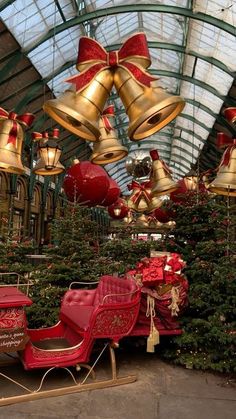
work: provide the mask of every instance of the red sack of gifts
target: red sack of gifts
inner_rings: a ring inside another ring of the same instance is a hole
[[[155,286],[163,282],[164,278],[164,270],[165,258],[155,257],[149,259],[149,265],[143,268],[142,273],[142,282],[145,287]]]

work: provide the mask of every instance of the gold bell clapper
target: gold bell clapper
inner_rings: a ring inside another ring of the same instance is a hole
[[[127,148],[120,144],[117,138],[116,133],[112,125],[111,126],[110,118],[114,116],[114,106],[110,104],[103,112],[99,122],[100,138],[95,142],[94,142],[92,155],[90,159],[95,164],[103,165],[117,161],[123,159],[128,153]]]
[[[219,148],[227,147],[223,155],[220,163],[217,169],[217,174],[216,178],[212,181],[208,187],[208,191],[221,195],[230,196],[236,196],[236,139],[232,139],[223,133],[217,133],[217,144]]]
[[[157,150],[151,150],[150,155],[153,161],[152,171],[152,175],[151,179],[152,183],[152,188],[151,192],[152,196],[159,196],[171,193],[172,192],[178,188],[178,184],[174,181],[173,180],[171,176],[171,171],[164,161],[160,159]]]
[[[31,125],[34,119],[34,115],[30,113],[27,113],[23,115],[18,115],[14,112],[9,113],[2,108],[0,108],[0,170],[6,172],[16,174],[21,174],[25,173],[21,158],[22,153],[22,149],[24,138],[24,132],[22,127],[27,128]]]
[[[145,212],[148,208],[151,197],[151,195],[150,182],[144,182],[141,184],[134,180],[128,185],[128,189],[133,191],[129,198],[127,200],[127,206],[131,209],[136,212],[141,213]]]
[[[150,87],[143,86],[138,83],[133,76],[129,74],[126,70],[120,68],[116,70],[114,77],[114,83],[118,93],[123,103],[129,118],[129,122],[128,135],[132,141],[137,141],[152,135],[164,127],[180,114],[186,104],[180,96],[173,96],[169,94],[162,88],[156,85],[156,81],[151,83]]]
[[[57,175],[61,173],[65,170],[65,167],[60,163],[59,159],[61,155],[61,149],[56,142],[59,138],[59,129],[53,129],[49,136],[47,132],[42,133],[34,132],[32,134],[32,139],[34,142],[39,141],[39,154],[40,156],[35,166],[32,171],[35,174],[43,176],[53,176]]]
[[[230,108],[226,108],[223,113],[228,121],[233,124],[236,125],[236,107],[228,107]]]

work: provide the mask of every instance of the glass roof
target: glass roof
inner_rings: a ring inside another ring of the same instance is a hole
[[[0,0],[0,16],[21,46],[23,50],[56,96],[62,93],[69,86],[63,81],[68,77],[77,73],[75,66],[77,55],[79,38],[84,35],[92,36],[105,47],[121,45],[132,33],[145,31],[147,37],[152,63],[149,70],[159,78],[159,84],[171,94],[179,94],[186,99],[186,105],[182,113],[170,125],[151,137],[134,144],[127,137],[128,120],[119,97],[114,99],[115,107],[118,113],[116,124],[120,136],[132,155],[141,150],[147,155],[150,149],[158,148],[161,156],[173,169],[175,177],[181,177],[188,171],[190,164],[194,163],[206,141],[232,85],[236,69],[235,57],[236,53],[235,31],[236,15],[236,2],[225,0],[196,1],[182,0],[153,1],[105,0],[87,0],[83,1],[69,0],[48,1],[42,0],[16,0],[8,3]],[[125,170],[125,160],[107,165],[106,169],[122,186],[123,191],[127,192],[126,184],[131,180]],[[83,22],[78,24],[78,19]]]

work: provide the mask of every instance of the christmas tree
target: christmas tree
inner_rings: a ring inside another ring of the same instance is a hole
[[[171,237],[167,237],[162,244],[162,249],[169,251],[179,252],[187,263],[185,273],[190,285],[189,296],[189,306],[182,320],[184,332],[182,336],[172,339],[168,348],[163,350],[164,356],[190,368],[209,369],[228,372],[236,369],[235,352],[236,323],[235,319],[236,309],[236,289],[235,224],[235,206],[230,202],[230,198],[213,197],[206,193],[199,194],[190,193],[185,195],[182,202],[178,203],[169,202],[166,209],[172,212],[176,225]]]

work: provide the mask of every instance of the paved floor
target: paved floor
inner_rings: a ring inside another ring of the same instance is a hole
[[[117,361],[119,368],[119,376],[131,374],[137,374],[137,382],[117,387],[104,389],[34,401],[21,403],[16,405],[4,406],[0,408],[0,419],[14,418],[31,419],[119,419],[236,419],[236,385],[232,376],[210,374],[171,365],[160,360],[157,354],[147,354],[141,349],[133,349],[128,352],[124,350],[118,350]],[[99,378],[108,374],[108,358],[104,357],[97,369],[97,374]],[[0,395],[9,394],[13,391],[14,385],[6,383],[4,379],[0,376]],[[27,384],[31,386],[39,379],[39,372],[34,371],[27,374]],[[11,376],[15,374],[19,380],[23,380],[23,372],[20,366],[9,368]],[[67,379],[62,372],[57,372],[53,379],[65,385]],[[6,372],[6,368],[1,368],[1,372]]]

